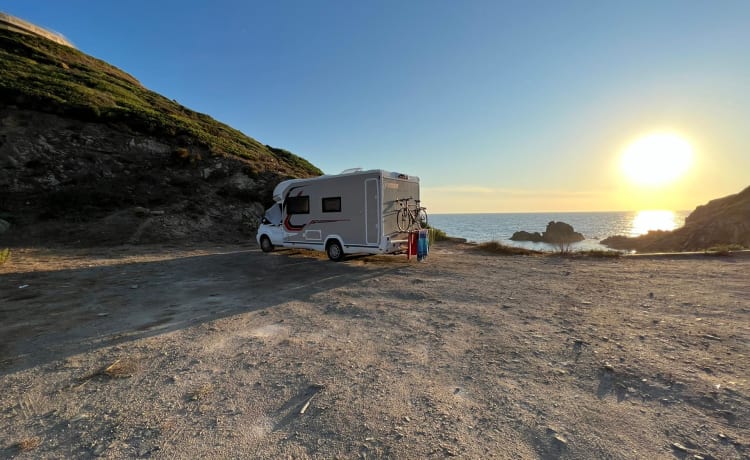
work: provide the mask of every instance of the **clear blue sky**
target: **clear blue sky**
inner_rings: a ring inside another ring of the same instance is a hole
[[[64,1],[5,0],[1,10],[63,34],[81,50],[129,72],[149,88],[230,125],[267,144],[289,149],[331,174],[350,167],[379,168],[420,175],[426,205],[435,212],[614,210],[645,208],[690,209],[710,199],[739,191],[750,183],[750,1],[564,1],[230,1]],[[642,135],[665,130],[682,134],[694,146],[694,163],[686,176],[660,188],[639,188],[624,179],[617,162],[624,147]]]

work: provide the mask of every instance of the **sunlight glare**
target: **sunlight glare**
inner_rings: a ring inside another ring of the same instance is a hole
[[[679,135],[671,133],[657,133],[642,137],[630,144],[625,150],[622,156],[622,170],[629,179],[636,184],[652,186],[667,184],[682,176],[690,167],[693,157],[693,149],[691,145],[686,139]]]
[[[645,234],[652,230],[674,230],[677,226],[675,213],[673,211],[663,210],[647,210],[638,212],[633,219],[630,236],[637,236]]]

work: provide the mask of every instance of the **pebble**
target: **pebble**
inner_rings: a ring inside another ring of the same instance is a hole
[[[686,452],[688,451],[688,448],[681,444],[676,442],[673,442],[671,445],[673,448],[681,451]]]
[[[560,435],[553,436],[556,441],[564,445],[567,445],[568,443],[567,439],[566,439]]]

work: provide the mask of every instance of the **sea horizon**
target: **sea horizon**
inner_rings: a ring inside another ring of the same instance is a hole
[[[517,231],[544,232],[549,221],[564,222],[573,226],[576,231],[583,234],[585,239],[573,245],[572,250],[595,250],[610,249],[599,242],[605,238],[618,235],[637,236],[652,230],[673,230],[684,225],[685,218],[692,211],[648,210],[640,211],[581,211],[559,212],[504,212],[482,213],[438,213],[429,215],[429,225],[444,231],[451,237],[464,238],[468,241],[478,243],[498,241],[504,244],[546,251],[555,249],[550,244],[514,241],[510,237]]]

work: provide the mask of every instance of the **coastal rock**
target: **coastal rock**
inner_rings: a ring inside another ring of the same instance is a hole
[[[713,200],[706,204],[697,207],[686,219],[684,226],[673,231],[653,231],[637,237],[613,236],[602,240],[600,243],[614,249],[633,250],[640,252],[701,251],[715,246],[732,245],[744,247],[750,247],[750,186],[740,193]]]
[[[553,244],[562,242],[569,243],[579,242],[585,239],[581,233],[575,231],[571,225],[564,222],[560,222],[550,221],[547,226],[546,231],[541,235],[544,242]]]
[[[513,234],[510,239],[514,241],[521,241],[542,242],[550,244],[569,243],[579,242],[586,238],[580,233],[575,231],[573,227],[568,223],[551,221],[547,225],[545,232],[541,234],[538,232],[518,231]]]
[[[542,235],[538,232],[517,231],[509,238],[513,241],[521,241],[542,242]]]

